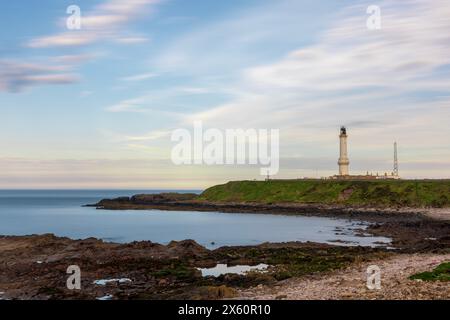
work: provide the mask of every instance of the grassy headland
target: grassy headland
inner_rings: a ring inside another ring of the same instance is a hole
[[[450,207],[450,180],[382,180],[368,181],[358,180],[273,180],[271,181],[237,181],[215,186],[206,190],[199,196],[198,200],[214,202],[241,202],[270,204],[275,203],[300,203],[309,204],[313,203],[326,204],[334,204],[364,206],[375,206],[430,207]]]

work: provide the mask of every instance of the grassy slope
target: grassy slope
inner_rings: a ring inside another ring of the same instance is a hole
[[[418,279],[426,281],[450,281],[450,262],[445,262],[447,263],[443,263],[430,272],[425,272],[417,274],[414,275],[409,278],[413,280]]]
[[[247,202],[276,203],[287,202],[359,205],[400,206],[422,207],[426,206],[435,207],[450,207],[450,180],[421,180],[415,181],[411,180],[375,181],[343,181],[321,180],[274,180],[269,182],[261,181],[238,181],[212,187],[203,192],[199,199],[210,201],[229,202]]]

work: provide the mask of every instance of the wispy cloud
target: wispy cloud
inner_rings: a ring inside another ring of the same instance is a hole
[[[124,26],[141,15],[149,12],[159,3],[164,0],[130,0],[126,1],[114,0],[108,0],[86,13],[82,10],[81,21],[82,26],[80,30],[65,31],[50,35],[31,39],[26,45],[31,48],[64,47],[71,47],[92,44],[106,39],[117,43],[130,44],[146,42],[148,38],[142,35],[134,34],[124,31]],[[54,84],[69,84],[77,81],[81,78],[73,71],[74,67],[92,60],[97,55],[80,53],[67,55],[49,56],[44,60],[30,59],[34,62],[16,60],[0,60],[0,91],[19,92],[25,88],[37,85]],[[138,81],[150,77],[150,73],[136,78],[128,78],[129,81]],[[65,29],[65,23],[60,23],[61,27]]]
[[[125,36],[120,32],[125,24],[141,15],[143,11],[153,9],[155,5],[161,2],[161,0],[129,0],[125,1],[117,0],[109,0],[97,6],[91,11],[86,13],[82,12],[81,19],[81,29],[62,32],[52,35],[34,38],[27,45],[33,48],[39,48],[65,46],[76,46],[92,44],[104,40],[114,40],[118,42],[129,44],[134,43],[138,43],[148,40],[141,36]]]
[[[36,38],[32,40],[27,45],[32,48],[41,48],[59,46],[77,46],[89,44],[93,43],[100,38],[98,34],[83,32],[69,32],[61,33],[57,35]]]
[[[0,91],[13,92],[19,92],[28,87],[37,85],[54,84],[65,84],[75,82],[79,80],[79,76],[71,71],[72,65],[70,64],[60,64],[56,65],[39,62],[26,62],[14,60],[0,60]]]
[[[210,88],[198,87],[190,87],[176,86],[163,89],[150,91],[144,93],[136,97],[119,101],[119,102],[105,108],[106,111],[113,112],[145,112],[149,113],[158,111],[178,118],[183,115],[187,108],[188,102],[185,98],[190,97],[197,97],[211,92]],[[128,81],[140,81],[151,77],[154,74],[143,74],[129,77],[122,79]],[[183,109],[179,111],[177,113],[176,109]]]
[[[369,140],[373,150],[384,145],[389,150],[394,139],[400,139],[404,147],[409,148],[416,159],[433,148],[438,148],[450,134],[450,129],[443,119],[450,119],[450,76],[448,72],[450,51],[450,2],[441,0],[416,0],[403,2],[387,1],[378,4],[382,7],[382,30],[368,30],[366,24],[368,3],[351,7],[339,14],[334,23],[314,44],[294,50],[277,62],[245,69],[240,79],[234,84],[235,95],[232,101],[186,117],[184,122],[188,124],[195,120],[203,120],[207,126],[223,128],[246,127],[280,128],[282,145],[286,154],[296,150],[302,154],[318,152],[322,154],[334,150],[336,129],[340,125],[352,125],[352,142],[359,147],[356,152],[371,157],[366,145]],[[449,154],[439,149],[441,153],[428,154],[433,160]]]
[[[94,93],[93,91],[85,90],[81,92],[80,91],[80,96],[82,97],[86,97],[90,96]]]
[[[81,53],[81,54],[61,55],[53,57],[49,60],[52,62],[63,64],[78,64],[88,62],[94,59],[97,56],[94,54],[87,54]]]
[[[126,136],[125,139],[129,141],[151,141],[159,139],[170,136],[172,132],[171,130],[156,130],[146,134],[138,136]]]
[[[264,1],[249,8],[243,3],[242,9],[228,13],[220,19],[214,20],[193,29],[188,29],[166,45],[157,57],[152,57],[150,63],[157,68],[167,71],[197,75],[216,75],[222,73],[223,76],[239,71],[242,67],[252,65],[268,57],[272,51],[283,51],[282,47],[295,44],[309,29],[308,23],[314,25],[312,21],[303,22],[305,11],[305,1],[293,0],[280,0],[276,1]]]
[[[142,112],[146,111],[141,108],[144,101],[145,100],[138,98],[134,98],[136,99],[129,99],[121,101],[118,103],[110,106],[106,108],[106,111],[113,112]]]
[[[141,36],[131,36],[127,37],[120,37],[115,39],[115,42],[123,44],[137,44],[149,42],[151,40],[147,37]]]
[[[450,20],[445,18],[450,12],[450,3],[446,1],[409,1],[410,6],[399,6],[393,1],[387,1],[380,4],[383,10],[383,29],[374,31],[366,28],[366,6],[362,5],[349,8],[330,30],[323,35],[317,44],[302,48],[290,53],[283,59],[275,63],[246,69],[243,73],[240,81],[235,85],[237,94],[233,102],[193,116],[226,121],[235,122],[234,112],[250,114],[258,110],[265,112],[259,118],[273,123],[273,119],[288,111],[282,119],[300,121],[305,118],[305,112],[318,116],[322,112],[335,112],[336,118],[329,116],[321,118],[328,121],[347,121],[350,113],[354,113],[353,118],[366,120],[372,114],[377,114],[379,110],[392,111],[392,107],[385,105],[389,99],[407,99],[409,94],[419,91],[450,91],[450,74],[438,72],[449,65],[450,43]],[[411,101],[399,101],[395,109],[399,111],[409,107]],[[247,117],[239,117],[246,121]]]
[[[113,105],[106,107],[105,110],[109,112],[117,113],[124,112],[141,113],[156,114],[154,113],[164,114],[175,117],[179,117],[181,115],[178,113],[170,110],[170,108],[167,108],[168,102],[161,101],[161,96],[157,96],[156,94],[150,94],[146,95],[143,95],[139,97],[123,100]]]
[[[181,90],[181,91],[190,94],[205,94],[211,91],[209,90],[211,89],[200,87],[183,87],[178,89]]]
[[[124,77],[119,80],[131,82],[147,80],[158,76],[158,74],[154,73],[143,73],[145,74],[140,74]]]

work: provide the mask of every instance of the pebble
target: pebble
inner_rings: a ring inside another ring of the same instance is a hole
[[[368,299],[372,300],[385,299],[450,299],[450,291],[447,283],[421,281],[409,281],[409,275],[430,270],[444,261],[450,261],[450,254],[441,255],[431,254],[415,254],[413,255],[397,255],[387,260],[377,261],[372,261],[371,264],[377,264],[382,269],[382,290],[370,290],[366,288],[366,279],[360,270],[365,270],[366,264],[358,265],[329,274],[314,277],[293,278],[285,280],[272,287],[268,287],[270,293],[262,291],[262,285],[241,291],[242,295],[251,299],[281,299],[286,296],[293,300],[326,299]],[[401,270],[409,270],[404,272]]]

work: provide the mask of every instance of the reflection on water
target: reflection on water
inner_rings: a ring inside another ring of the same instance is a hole
[[[237,274],[241,275],[246,273],[250,271],[257,271],[255,270],[261,271],[265,270],[269,267],[268,266],[267,264],[261,264],[254,266],[244,265],[228,266],[225,264],[217,264],[215,267],[211,268],[199,268],[197,269],[201,271],[203,277],[210,276],[219,277],[217,276],[228,274]]]
[[[362,236],[368,224],[357,221],[319,217],[289,216],[264,214],[248,214],[182,211],[135,211],[131,210],[115,211],[97,210],[91,207],[82,207],[82,205],[96,202],[103,198],[110,198],[122,195],[131,195],[148,191],[129,190],[115,191],[102,190],[76,191],[10,191],[0,190],[0,235],[22,235],[51,233],[76,239],[95,237],[106,241],[124,243],[145,240],[166,244],[173,240],[191,239],[208,248],[217,248],[221,246],[248,245],[255,245],[267,242],[309,241],[313,242],[349,245],[377,246],[389,243],[390,239],[382,237]]]
[[[131,283],[132,281],[131,279],[125,278],[122,278],[118,279],[104,279],[96,280],[92,283],[96,285],[104,286],[108,284],[116,284]]]

